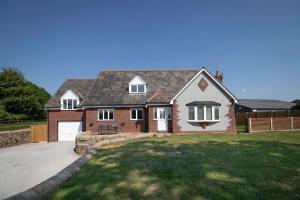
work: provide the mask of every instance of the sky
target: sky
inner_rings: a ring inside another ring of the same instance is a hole
[[[300,0],[257,0],[219,1],[209,0],[205,1],[149,0],[130,1],[126,0],[115,1],[51,0],[26,1],[16,0],[0,0],[0,68],[7,67],[15,67],[22,71],[27,79],[44,88],[52,95],[67,78],[93,78],[97,76],[100,70],[182,69],[206,67],[212,74],[217,70],[224,72],[224,84],[237,98],[250,98],[292,100],[300,98]]]

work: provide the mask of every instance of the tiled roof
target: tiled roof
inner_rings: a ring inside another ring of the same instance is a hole
[[[256,99],[240,99],[238,103],[238,105],[244,106],[252,109],[263,110],[283,110],[290,109],[296,103],[285,102],[287,101],[275,100]]]
[[[147,100],[151,97],[156,93],[162,94],[156,98],[151,100],[156,102],[159,101],[167,102],[178,92],[179,92],[192,77],[195,76],[200,69],[196,69],[194,70],[180,70],[148,71],[102,71],[99,75],[94,86],[91,90],[86,101],[85,100],[84,106],[107,105],[134,105],[145,104]],[[146,82],[147,92],[146,94],[129,94],[128,84],[135,76],[139,76],[141,78]]]
[[[67,79],[59,89],[50,99],[47,103],[46,102],[45,108],[55,108],[60,107],[60,97],[65,94],[68,90],[70,90],[76,94],[81,100],[81,102],[84,102],[86,100],[88,93],[92,87],[95,82],[95,79]]]

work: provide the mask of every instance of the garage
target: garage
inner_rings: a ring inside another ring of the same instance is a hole
[[[82,122],[80,121],[74,121],[72,122],[58,122],[58,141],[75,141],[75,138],[78,133],[82,132]]]

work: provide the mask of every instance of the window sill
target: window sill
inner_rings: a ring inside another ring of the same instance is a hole
[[[63,111],[74,111],[79,109],[60,109]]]
[[[114,121],[114,119],[101,120],[98,119],[97,121],[103,122],[110,121]]]
[[[153,119],[154,121],[158,121],[158,119]],[[173,119],[167,119],[169,121]]]
[[[129,119],[132,121],[143,121],[145,119]]]
[[[188,122],[220,122],[220,120],[188,120]]]

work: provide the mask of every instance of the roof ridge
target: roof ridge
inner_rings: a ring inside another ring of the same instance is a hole
[[[203,67],[187,68],[182,68],[166,69],[145,69],[141,70],[137,69],[119,70],[118,69],[104,70],[100,70],[99,74],[103,74],[113,72],[161,72],[178,71],[194,71],[199,70],[199,71],[204,68],[205,68],[204,65]]]
[[[96,80],[96,78],[68,78],[65,80]]]

